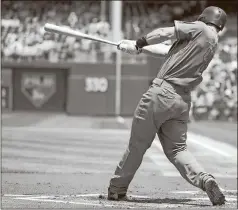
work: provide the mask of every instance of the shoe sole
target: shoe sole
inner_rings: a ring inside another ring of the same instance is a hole
[[[206,184],[206,192],[209,198],[213,205],[221,205],[225,204],[225,197],[215,180],[210,180],[206,182],[209,182],[207,183]]]

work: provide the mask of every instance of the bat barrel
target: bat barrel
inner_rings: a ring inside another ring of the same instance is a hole
[[[69,36],[73,36],[77,38],[82,38],[94,41],[96,41],[112,45],[116,46],[119,44],[114,42],[113,42],[103,39],[90,35],[86,34],[83,33],[64,26],[58,26],[53,24],[47,23],[46,23],[44,27],[44,30],[48,32],[52,32],[62,34]]]

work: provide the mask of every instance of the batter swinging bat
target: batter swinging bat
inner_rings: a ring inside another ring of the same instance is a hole
[[[100,42],[116,46],[118,46],[118,43],[117,43],[103,39],[90,35],[84,33],[68,28],[64,26],[59,26],[52,24],[46,23],[44,27],[44,30],[48,32],[52,32],[60,34],[63,34],[69,36],[73,36],[73,37],[86,39]]]

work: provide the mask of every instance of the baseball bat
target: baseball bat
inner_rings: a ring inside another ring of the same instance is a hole
[[[59,34],[63,34],[68,36],[72,36],[78,38],[88,39],[89,40],[96,41],[112,45],[117,46],[118,46],[118,43],[114,42],[99,38],[95,36],[89,35],[75,30],[68,28],[64,26],[58,26],[53,24],[47,23],[46,23],[44,27],[44,30],[48,32],[58,33]]]

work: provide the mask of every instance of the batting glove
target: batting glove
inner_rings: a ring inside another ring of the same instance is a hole
[[[119,44],[117,48],[122,51],[129,54],[136,55],[141,53],[141,49],[136,46],[136,41],[130,40],[122,40]]]

